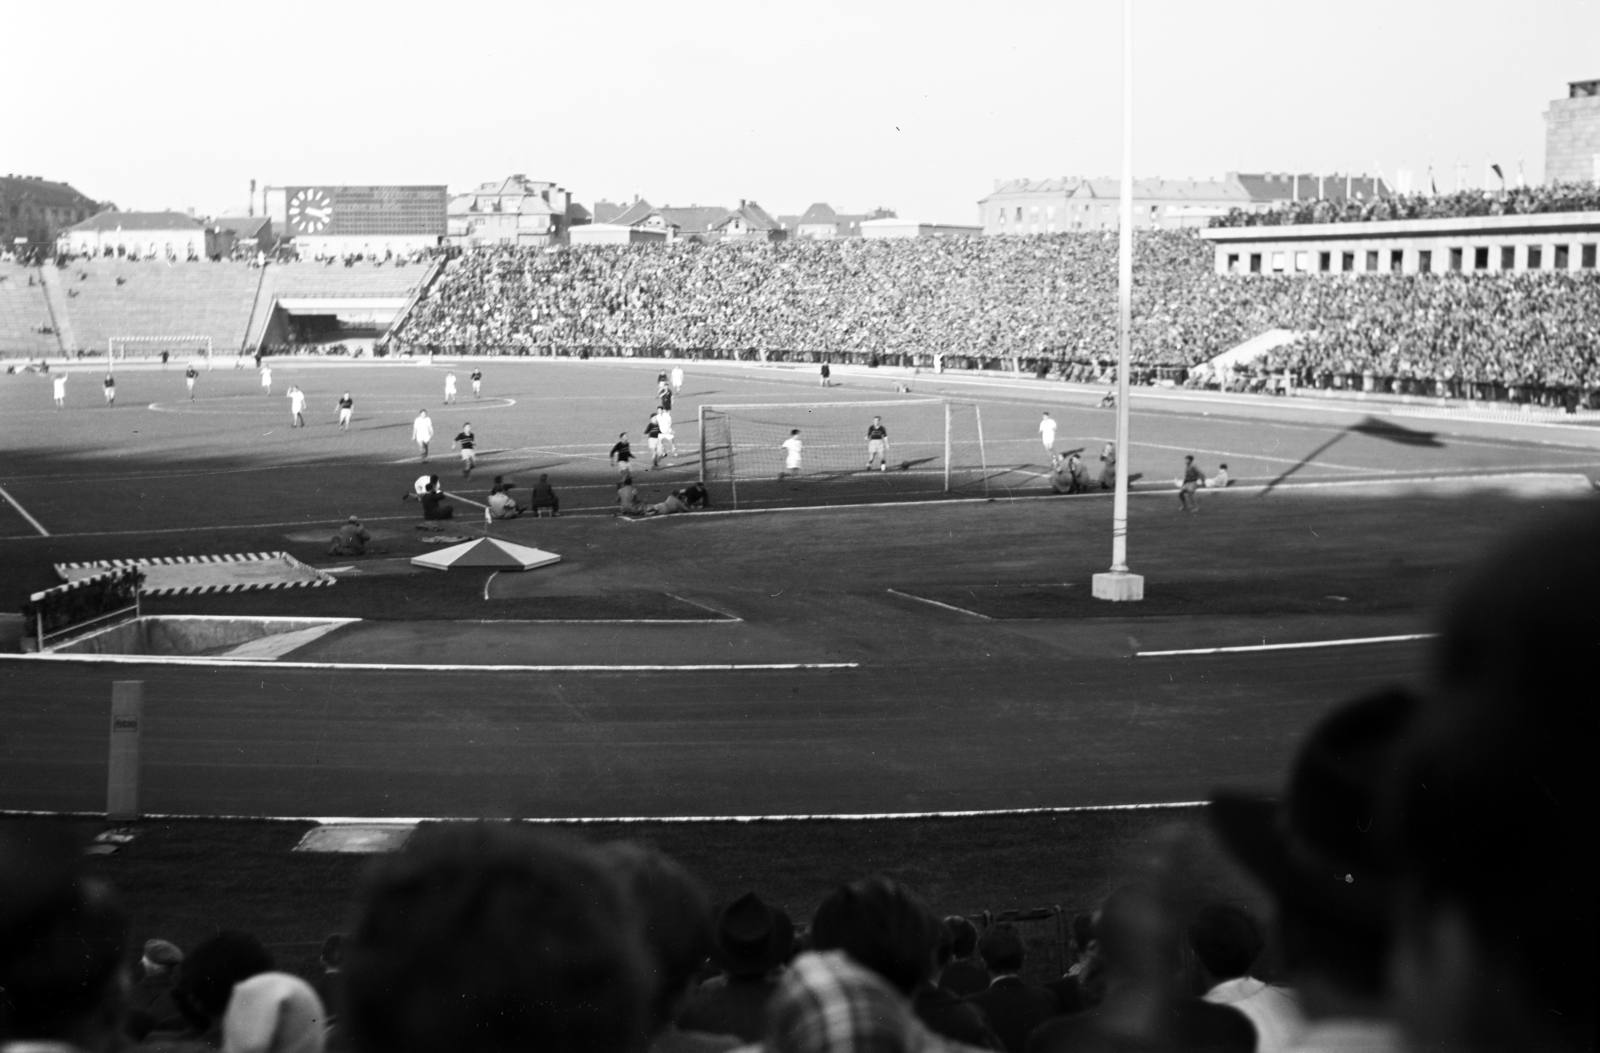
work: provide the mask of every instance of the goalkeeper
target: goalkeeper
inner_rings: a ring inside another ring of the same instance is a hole
[[[886,427],[882,425],[881,417],[875,416],[867,431],[867,470],[871,471],[875,458],[880,471],[887,471],[888,441]]]

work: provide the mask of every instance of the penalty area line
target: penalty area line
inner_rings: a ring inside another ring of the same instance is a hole
[[[4,488],[0,486],[0,496],[7,502],[30,524],[36,529],[41,536],[47,537],[51,536],[49,531],[14,498]]]
[[[886,591],[897,596],[952,611],[984,620],[994,620],[989,616],[949,604],[908,593],[892,588],[887,588]]]
[[[1398,635],[1278,644],[1268,644],[1135,652],[1134,657],[1162,657],[1311,649],[1412,641],[1436,638],[1436,632]]]

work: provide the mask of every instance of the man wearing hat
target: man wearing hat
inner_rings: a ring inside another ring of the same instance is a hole
[[[1382,802],[1398,765],[1404,737],[1416,719],[1417,703],[1409,693],[1394,688],[1359,700],[1334,712],[1313,729],[1299,752],[1282,802],[1229,793],[1216,795],[1209,812],[1229,852],[1269,890],[1276,903],[1282,952],[1307,1022],[1294,1050],[1378,1052],[1401,1049],[1398,1031],[1388,1017],[1386,964],[1391,942],[1390,902],[1394,884],[1386,858],[1391,819]]]
[[[138,1042],[153,1031],[180,1031],[187,1025],[172,995],[175,974],[183,959],[182,951],[173,943],[160,939],[151,939],[145,942],[140,963],[142,974],[129,990],[126,1032]]]
[[[367,553],[366,545],[371,539],[371,535],[364,527],[359,517],[352,515],[333,537],[328,555],[337,556],[361,556]]]
[[[758,1042],[765,1034],[767,1006],[782,979],[780,967],[789,959],[794,937],[792,920],[782,909],[764,902],[755,892],[748,892],[720,909],[714,920],[711,959],[724,973],[707,981],[688,1000],[678,1014],[677,1026],[688,1031],[735,1035],[748,1042]]]

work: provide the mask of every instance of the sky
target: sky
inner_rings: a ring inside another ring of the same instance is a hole
[[[1001,179],[1118,175],[1121,161],[1121,0],[788,3],[668,2],[281,1],[272,3],[80,0],[70,5],[0,0],[0,27],[10,40],[0,121],[0,171],[61,180],[125,210],[194,209],[200,216],[243,213],[251,178],[263,185],[446,184],[455,192],[514,173],[561,184],[585,205],[643,197],[656,205],[759,203],[775,216],[824,200],[843,212],[886,206],[911,220],[976,223],[978,201]],[[1229,171],[1412,173],[1419,188],[1432,164],[1439,187],[1483,185],[1487,161],[1539,183],[1543,176],[1544,111],[1572,80],[1600,78],[1600,0],[1323,0],[1134,0],[1134,169],[1137,177],[1216,178]]]

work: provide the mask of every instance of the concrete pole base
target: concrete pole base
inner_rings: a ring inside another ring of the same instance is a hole
[[[1092,575],[1092,594],[1094,598],[1116,602],[1127,601],[1141,601],[1144,597],[1144,579],[1142,575],[1125,572],[1105,572]]]

